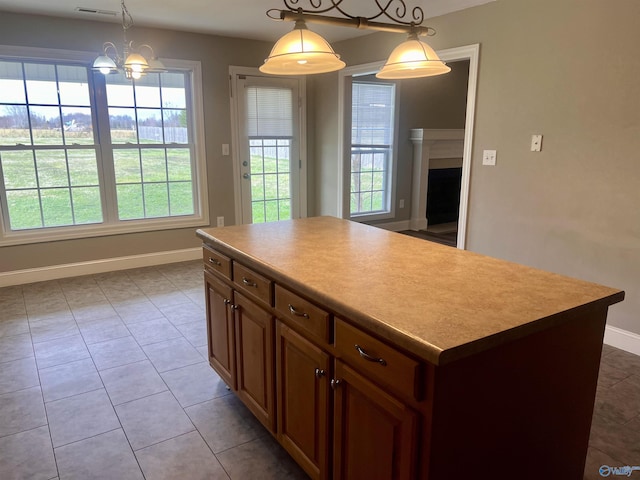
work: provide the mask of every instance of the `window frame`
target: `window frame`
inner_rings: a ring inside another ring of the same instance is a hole
[[[191,96],[189,108],[191,113],[188,119],[192,135],[192,145],[184,144],[193,150],[193,184],[194,214],[190,215],[124,220],[117,219],[117,200],[115,194],[115,183],[114,166],[112,161],[103,161],[104,150],[112,150],[112,144],[99,143],[95,144],[101,195],[103,206],[103,222],[96,224],[58,226],[10,231],[9,226],[8,210],[4,202],[0,209],[0,246],[16,245],[73,239],[205,226],[209,225],[209,207],[207,181],[202,78],[202,70],[200,61],[172,59],[163,59],[163,63],[170,69],[190,72],[187,88]],[[90,67],[96,54],[88,52],[0,45],[0,57],[20,61],[38,61],[52,63],[66,63],[87,67],[89,78],[93,75]],[[108,110],[98,110],[97,103],[106,104],[106,99],[97,100],[94,90],[94,82],[98,74],[90,80],[91,108],[95,115],[94,124],[104,125],[109,129]],[[99,137],[96,129],[96,136],[101,143],[108,140]]]
[[[351,187],[351,177],[352,93],[352,82],[359,77],[374,74],[381,68],[384,62],[374,62],[345,68],[339,72],[338,102],[342,107],[342,113],[339,117],[339,143],[341,147],[342,166],[341,173],[338,183],[338,208],[344,218],[359,222],[366,222],[391,219],[396,217],[396,193],[398,160],[397,155],[398,147],[399,113],[401,89],[401,82],[380,79],[379,83],[395,84],[393,139],[393,144],[391,150],[389,172],[387,181],[388,196],[389,200],[388,210],[379,212],[371,213],[352,214],[350,206]]]

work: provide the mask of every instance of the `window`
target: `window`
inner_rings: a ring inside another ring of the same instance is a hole
[[[350,196],[350,212],[352,216],[379,214],[389,213],[391,207],[391,176],[393,164],[394,141],[395,85],[390,83],[373,83],[354,80],[352,84],[351,143]]]
[[[0,58],[0,197],[2,224],[0,244],[19,243],[208,224],[201,135],[202,115],[194,100],[199,94],[198,65],[192,62],[179,62],[167,72],[149,74],[136,81],[127,80],[120,74],[104,76],[77,62],[21,58]]]

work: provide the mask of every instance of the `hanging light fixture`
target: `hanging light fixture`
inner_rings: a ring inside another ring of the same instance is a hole
[[[382,69],[376,75],[377,78],[384,79],[395,79],[414,78],[438,75],[450,72],[451,68],[444,63],[430,46],[424,42],[420,41],[415,33],[410,33],[408,39],[393,50]]]
[[[341,7],[344,0],[328,0],[330,6],[322,7],[323,0],[308,0],[312,9],[294,7],[302,0],[283,0],[286,10],[272,9],[267,11],[267,16],[275,20],[296,21],[294,30],[285,35],[277,41],[265,62],[259,69],[264,73],[282,75],[299,75],[329,72],[339,70],[346,65],[325,39],[307,28],[306,23],[312,23],[408,34],[410,38],[394,49],[381,71],[377,74],[378,78],[393,79],[416,78],[444,74],[451,70],[428,44],[419,40],[419,36],[431,36],[435,34],[435,29],[419,25],[425,20],[423,10],[419,7],[414,7],[411,11],[411,20],[405,20],[408,10],[404,0],[384,0],[384,6],[382,0],[374,0],[379,12],[370,17],[352,16]],[[320,15],[336,9],[344,18]],[[373,21],[381,17],[385,17],[395,23],[384,23]]]
[[[123,37],[122,57],[115,44],[111,42],[105,42],[103,45],[103,52],[93,61],[93,69],[99,71],[105,75],[115,73],[123,72],[128,79],[138,79],[149,73],[159,73],[167,71],[163,63],[156,57],[152,47],[146,43],[136,48],[133,41],[127,41],[127,30],[133,26],[133,19],[126,6],[124,0],[121,0]],[[147,51],[147,56],[142,54],[143,49]]]

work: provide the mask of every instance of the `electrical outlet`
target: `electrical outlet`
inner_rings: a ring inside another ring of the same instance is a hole
[[[217,219],[217,227],[223,227],[224,225],[224,216],[218,216]]]
[[[483,153],[483,165],[495,166],[496,164],[497,151],[495,150],[484,150]]]

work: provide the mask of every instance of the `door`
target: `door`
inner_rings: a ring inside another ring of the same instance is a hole
[[[274,319],[271,315],[239,293],[235,292],[235,328],[237,364],[237,394],[253,414],[271,431],[275,431],[274,380],[273,376],[274,366],[273,341]]]
[[[258,75],[235,75],[236,128],[237,136],[236,172],[240,177],[240,195],[235,198],[241,205],[235,210],[240,212],[242,223],[259,223],[283,220],[304,216],[301,188],[307,181],[300,181],[304,174],[301,150],[301,102],[299,79],[262,77]]]
[[[232,300],[232,288],[217,280],[210,274],[205,271],[205,288],[207,315],[208,351],[209,363],[217,372],[221,378],[227,385],[235,390],[236,386],[234,332],[233,314],[231,310]]]
[[[335,378],[333,384],[335,390],[334,441],[334,480],[351,479],[386,480],[415,478],[415,471],[417,436],[417,414],[407,406],[370,382],[340,361],[336,360]]]
[[[281,322],[277,321],[276,335],[277,409],[277,438],[283,446],[314,480],[325,479],[329,477],[328,463],[329,459],[328,445],[329,425],[329,370],[330,362],[329,355]]]

